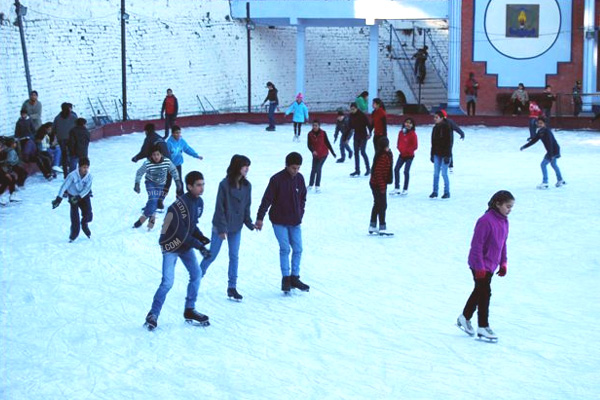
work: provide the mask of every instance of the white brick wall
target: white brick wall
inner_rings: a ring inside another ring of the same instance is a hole
[[[196,95],[206,104],[204,96],[219,110],[247,111],[247,85],[246,29],[243,22],[227,20],[230,11],[228,1],[128,0],[126,6],[130,17],[127,26],[127,59],[128,109],[131,119],[157,118],[166,90],[170,86],[178,98],[182,115],[198,114],[200,110]],[[39,92],[43,108],[43,121],[51,121],[60,110],[60,104],[65,101],[73,103],[75,112],[91,120],[92,112],[88,97],[96,110],[101,109],[98,98],[113,118],[119,117],[114,102],[121,98],[120,0],[96,0],[89,2],[70,0],[22,0],[28,11],[25,21],[26,37],[33,88]],[[368,66],[368,28],[308,28],[306,32],[306,101],[313,111],[346,106],[358,93],[367,88]],[[265,83],[272,80],[279,89],[282,106],[292,103],[295,93],[295,27],[270,28],[259,26],[252,33],[252,103],[257,107],[266,95]],[[7,19],[0,27],[2,67],[0,71],[0,121],[3,135],[12,134],[21,104],[28,97],[18,28],[12,24],[16,17],[13,0],[0,0],[0,10]],[[379,95],[386,101],[393,100],[396,89],[391,62],[386,58],[387,30],[381,26],[379,49]]]

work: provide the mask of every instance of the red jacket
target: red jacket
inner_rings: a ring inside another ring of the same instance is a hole
[[[532,119],[536,119],[540,116],[543,115],[543,112],[537,104],[538,103],[536,103],[532,101],[529,105],[529,118]]]
[[[311,130],[308,135],[308,147],[311,152],[317,152],[316,158],[320,159],[324,158],[328,156],[329,150],[335,157],[335,154],[329,141],[326,132],[320,129],[316,132]]]
[[[405,128],[403,128],[398,132],[397,147],[400,153],[400,157],[405,158],[414,158],[414,153],[418,147],[418,141],[416,133],[414,129],[408,132],[405,132]]]
[[[393,177],[392,171],[393,157],[392,152],[388,150],[374,159],[373,165],[371,173],[370,182],[371,186],[377,189],[382,193],[386,191],[388,184],[392,183]]]
[[[387,118],[386,111],[381,107],[372,112],[372,126],[375,136],[387,136]]]

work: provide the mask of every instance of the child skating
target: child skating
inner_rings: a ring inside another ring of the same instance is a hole
[[[303,101],[303,97],[302,93],[298,93],[296,97],[296,101],[289,106],[285,113],[286,116],[293,112],[294,141],[299,142],[300,138],[302,124],[308,121],[309,115],[308,108]]]
[[[308,147],[313,156],[312,167],[310,175],[309,186],[308,191],[312,190],[314,187],[316,193],[321,193],[320,185],[322,172],[322,168],[330,151],[335,158],[336,155],[325,131],[320,128],[320,123],[318,120],[314,120],[312,124],[312,129],[308,135]]]
[[[376,153],[374,157],[372,172],[370,179],[370,185],[374,199],[368,233],[371,234],[378,234],[381,236],[391,236],[394,234],[387,231],[386,220],[387,198],[387,185],[393,182],[392,168],[393,162],[393,156],[389,148],[389,138],[383,137],[377,141]],[[379,220],[379,228],[376,226]]]
[[[415,129],[415,124],[413,118],[405,118],[404,125],[398,133],[397,146],[399,153],[398,159],[394,169],[395,185],[395,189],[390,193],[394,196],[399,194],[404,196],[408,194],[409,176],[411,165],[414,158],[414,154],[418,147],[418,140]],[[404,165],[404,181],[403,190],[400,192],[400,170]]]
[[[541,163],[541,167],[543,178],[543,182],[536,187],[539,189],[549,189],[548,180],[547,165],[550,164],[554,170],[556,174],[557,181],[555,185],[556,187],[560,187],[566,184],[566,183],[563,179],[561,172],[557,164],[557,159],[561,157],[560,148],[551,130],[547,128],[545,118],[542,116],[538,118],[537,123],[538,129],[536,135],[524,145],[520,149],[521,151],[531,146],[541,140],[547,152],[544,157]]]
[[[474,288],[464,307],[462,314],[458,316],[457,326],[471,336],[475,336],[475,331],[470,321],[476,309],[478,313],[478,322],[477,337],[496,342],[497,337],[489,325],[488,318],[491,293],[491,282],[494,272],[499,268],[497,275],[501,277],[505,276],[507,272],[507,252],[506,243],[509,230],[508,217],[516,200],[509,191],[501,190],[494,194],[488,203],[488,209],[483,216],[478,219],[475,227],[468,259],[468,263],[474,279]]]

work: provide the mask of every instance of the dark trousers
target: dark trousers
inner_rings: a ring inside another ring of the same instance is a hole
[[[385,190],[382,194],[377,187],[376,189],[373,185],[370,185],[373,194],[374,202],[371,214],[371,218],[370,222],[373,227],[377,224],[377,220],[379,220],[379,225],[380,229],[386,228],[386,223],[385,216],[386,218],[387,200],[387,193]]]
[[[274,114],[276,109],[278,105],[278,103],[274,102],[269,102],[268,111],[269,128],[275,128],[275,119]]]
[[[20,187],[24,186],[24,183],[28,175],[27,171],[22,167],[18,165],[16,165],[12,167],[13,172],[17,175],[16,184]]]
[[[367,140],[366,138],[362,139],[356,139],[355,137],[354,144],[355,166],[355,172],[360,173],[360,164],[359,153],[363,157],[365,164],[367,173],[370,169],[369,160],[366,153],[366,146]]]
[[[374,153],[376,153],[377,149],[377,144],[381,138],[386,137],[385,135],[374,135],[373,137],[373,141]]]
[[[70,203],[70,218],[71,220],[70,239],[73,240],[77,238],[79,234],[80,230],[80,225],[84,232],[88,232],[88,223],[92,222],[93,216],[91,204],[90,195],[88,195],[80,199],[76,204]],[[79,212],[81,209],[81,220]]]
[[[49,153],[45,151],[40,151],[37,156],[35,160],[38,167],[45,177],[48,178],[52,175],[52,157]]]
[[[68,153],[69,155],[67,140],[60,140],[58,141],[61,152],[61,165],[63,169],[64,178],[66,178],[68,174],[69,168],[69,158]]]
[[[488,319],[489,311],[489,306],[491,295],[491,287],[492,273],[488,272],[487,273],[485,278],[479,280],[475,279],[474,271],[472,270],[475,286],[463,310],[463,315],[467,320],[471,319],[476,309],[478,314],[478,327],[489,327]]]
[[[476,112],[476,102],[472,100],[468,102],[467,103],[467,115],[470,116],[474,116]]]
[[[409,177],[410,169],[413,159],[414,158],[407,158],[399,157],[397,161],[394,169],[395,183],[395,189],[399,189],[400,185],[400,170],[404,164],[405,165],[404,174],[404,182],[403,189],[408,191],[409,181]]]
[[[302,123],[298,122],[293,122],[294,134],[295,136],[299,137],[301,133],[301,131]]]
[[[312,167],[310,175],[309,186],[313,186],[314,183],[318,187],[320,187],[321,178],[322,172],[322,168],[326,160],[327,156],[325,157],[320,159],[316,157],[313,157],[312,163]]]
[[[175,123],[176,118],[176,114],[166,114],[165,117],[165,130],[164,139],[168,139],[169,133]]]
[[[173,179],[170,173],[167,173],[167,176],[165,185],[163,189],[163,195],[159,198],[161,199],[158,200],[163,201],[166,196],[168,195],[171,184]],[[183,182],[182,173],[182,166],[181,165],[177,166],[176,167],[180,178]]]
[[[580,100],[575,100],[574,103],[574,116],[576,116],[576,117],[581,113],[582,109],[582,101]]]
[[[16,183],[16,178],[11,174],[5,174],[0,168],[0,195],[4,193],[7,188],[9,189],[9,193],[11,194],[15,191]]]
[[[516,115],[520,115],[522,111],[527,110],[526,104],[524,103],[523,103],[517,99],[516,98],[513,102],[513,114]]]

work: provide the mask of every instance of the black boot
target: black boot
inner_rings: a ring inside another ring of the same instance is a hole
[[[194,308],[186,308],[183,315],[187,323],[194,324],[204,326],[208,326],[209,324],[209,317],[196,311]]]
[[[243,298],[243,296],[237,292],[236,288],[228,288],[227,290],[227,294],[229,298],[237,301],[241,301]]]
[[[90,238],[91,238],[91,232],[87,224],[82,224],[82,230],[87,237]]]
[[[144,327],[145,327],[150,331],[154,330],[157,326],[157,317],[153,314],[150,312],[149,312],[146,317]]]
[[[286,293],[289,293],[291,289],[291,277],[289,276],[283,276],[282,279],[281,290]]]
[[[291,286],[300,290],[308,292],[310,288],[310,286],[305,284],[301,281],[299,276],[291,276]]]

